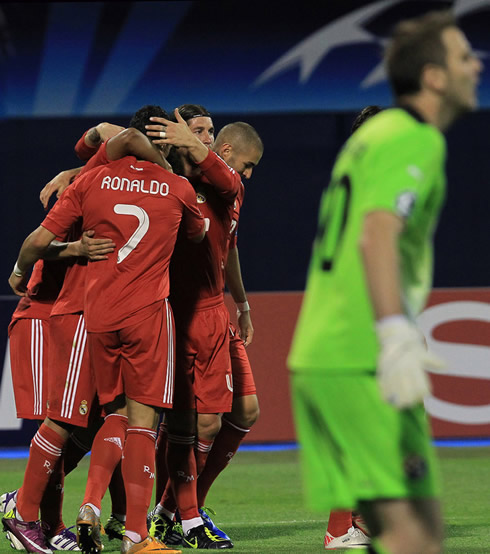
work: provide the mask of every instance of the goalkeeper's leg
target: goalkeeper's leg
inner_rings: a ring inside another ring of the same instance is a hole
[[[436,554],[442,551],[443,535],[443,525],[439,501],[433,498],[421,499],[405,499],[377,500],[370,502],[361,502],[359,508],[375,540],[373,542],[381,546],[381,550],[393,554],[402,554],[412,552],[423,552],[429,554]]]

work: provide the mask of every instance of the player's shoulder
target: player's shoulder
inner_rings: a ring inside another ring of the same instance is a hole
[[[421,118],[415,111],[401,107],[397,107],[384,110],[368,121],[364,125],[358,132],[364,134],[364,138],[373,144],[391,142],[389,143],[400,142],[405,143],[408,148],[410,145],[424,148],[443,149],[445,144],[444,138],[442,134],[435,126],[428,123]]]

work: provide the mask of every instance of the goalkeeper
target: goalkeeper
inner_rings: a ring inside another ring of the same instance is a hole
[[[318,230],[313,249],[305,295],[289,358],[297,432],[300,443],[306,493],[311,508],[322,510],[359,508],[374,538],[367,550],[380,553],[440,553],[443,537],[437,470],[422,399],[431,392],[427,372],[438,369],[442,363],[428,352],[414,319],[423,308],[432,283],[432,237],[445,194],[445,141],[441,132],[460,114],[475,109],[477,79],[482,68],[452,16],[446,12],[434,12],[398,25],[384,57],[388,76],[399,107],[384,111],[365,123],[348,139],[333,168],[331,183],[321,198]]]

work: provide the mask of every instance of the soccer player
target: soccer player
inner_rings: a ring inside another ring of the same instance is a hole
[[[184,533],[183,544],[203,548],[232,548],[231,540],[217,536],[212,530],[205,528],[198,509],[196,491],[196,478],[204,467],[214,439],[221,427],[221,414],[232,410],[233,393],[229,347],[229,315],[224,305],[224,271],[230,241],[233,235],[244,190],[239,175],[210,150],[214,137],[214,129],[210,115],[202,106],[185,105],[175,110],[175,122],[153,117],[156,125],[148,126],[148,135],[158,137],[155,142],[177,146],[176,157],[169,156],[173,167],[188,178],[194,186],[201,209],[210,222],[206,240],[196,248],[177,244],[171,267],[171,300],[176,319],[177,337],[176,362],[176,393],[174,410],[166,415],[168,429],[167,462],[172,488],[168,485],[157,511],[170,525],[178,506]],[[194,447],[196,429],[198,429],[196,453]]]
[[[383,111],[356,131],[344,146],[333,169],[331,183],[321,200],[318,233],[314,244],[305,295],[289,357],[297,431],[302,448],[302,459],[307,497],[312,508],[320,510],[359,508],[373,536],[372,553],[440,552],[442,545],[443,528],[438,498],[440,488],[422,399],[431,391],[427,372],[441,363],[426,351],[424,340],[414,321],[423,307],[431,284],[432,237],[444,196],[445,129],[460,115],[477,107],[476,88],[482,67],[450,13],[436,12],[398,24],[384,56],[389,79],[399,107]]]
[[[238,331],[230,322],[229,337],[233,384],[233,396],[232,411],[222,417],[222,426],[213,442],[203,469],[199,474],[197,482],[197,504],[204,523],[210,530],[226,540],[231,540],[225,533],[215,526],[204,508],[207,492],[216,478],[232,459],[242,441],[260,414],[252,371],[245,348],[253,341],[253,328],[247,296],[243,284],[236,240],[240,205],[236,205],[232,223],[233,231],[228,256],[225,267],[225,281],[237,306]],[[253,170],[259,163],[263,153],[263,144],[256,130],[245,122],[235,122],[227,125],[220,131],[212,149],[233,169],[243,178],[247,179],[251,177]],[[157,455],[157,500],[163,496],[162,480],[167,477],[163,456],[166,446],[166,425],[162,424],[160,430]],[[152,511],[152,532],[157,536],[161,536],[169,526],[169,519],[160,511],[165,501]],[[198,435],[202,436],[198,418]]]
[[[199,476],[197,483],[198,506],[201,507],[201,515],[206,519],[206,515],[202,509],[205,504],[206,495],[215,479],[231,460],[245,436],[258,418],[259,408],[252,371],[245,348],[252,342],[254,333],[247,297],[242,278],[237,243],[237,235],[239,211],[235,209],[234,227],[225,268],[225,282],[237,307],[237,328],[230,322],[230,350],[233,384],[233,396],[232,411],[222,417],[222,425],[214,441],[204,467]],[[221,129],[216,138],[213,149],[220,157],[244,179],[249,179],[263,156],[263,144],[256,130],[249,124],[242,122],[235,122],[227,125]],[[202,434],[198,417],[198,435]]]
[[[180,222],[184,222],[189,238],[200,240],[204,234],[202,217],[196,205],[194,192],[188,183],[155,165],[168,166],[156,149],[153,163],[143,162],[131,156],[87,173],[69,188],[38,229],[26,239],[16,266],[25,272],[44,249],[47,240],[55,230],[66,230],[77,218],[101,235],[113,239],[118,249],[99,270],[92,263],[87,269],[85,314],[89,333],[89,345],[100,401],[106,405],[106,412],[110,414],[113,400],[120,409],[127,401],[129,421],[128,435],[124,448],[123,472],[128,500],[127,529],[122,548],[124,552],[155,547],[154,541],[146,537],[146,513],[152,486],[153,467],[155,407],[170,407],[172,402],[173,376],[172,316],[166,297],[168,293],[168,265]],[[78,518],[82,550],[101,550],[96,506],[83,505]],[[107,153],[111,155],[113,149],[126,149],[125,139],[139,131],[129,129],[108,142]],[[22,292],[22,278],[13,273],[9,281],[14,291]],[[19,526],[19,517],[9,521],[11,527]],[[125,400],[123,380],[129,396]]]
[[[57,261],[60,257],[87,256],[92,260],[105,259],[103,254],[110,251],[110,241],[90,239],[92,246],[85,245],[85,238],[93,233],[85,233],[83,239],[66,245],[54,240],[45,255],[45,259],[37,262],[26,288],[25,296],[22,297],[12,317],[9,329],[11,365],[14,392],[18,417],[38,420],[40,427],[47,416],[48,399],[54,383],[53,372],[53,364],[48,352],[60,338],[56,334],[56,341],[49,341],[52,328],[50,315],[63,284],[65,273],[72,260]],[[36,503],[36,514],[40,509],[47,545],[59,550],[72,550],[76,547],[76,536],[63,524],[62,513],[63,487],[64,477],[73,467],[72,460],[79,457],[78,441],[80,437],[71,436],[58,463],[52,467],[43,483],[43,487],[36,490],[35,499],[28,495],[28,500]],[[0,498],[0,513],[7,514],[18,505],[19,491],[15,490],[4,494]],[[16,548],[23,548],[23,544],[15,536],[7,535]]]
[[[348,510],[332,510],[329,515],[328,524],[324,538],[324,549],[351,548],[358,547],[369,544],[370,540],[369,536],[369,532],[362,517],[359,513]],[[355,132],[363,123],[382,110],[379,106],[373,105],[369,105],[362,109],[353,122],[351,129],[351,134]]]

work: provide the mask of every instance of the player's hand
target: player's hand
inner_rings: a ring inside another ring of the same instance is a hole
[[[432,391],[427,371],[437,371],[444,367],[444,362],[427,351],[423,336],[417,328],[406,318],[401,316],[377,324],[377,333],[380,344],[380,351],[378,359],[377,376],[383,398],[388,402],[399,408],[407,408],[421,402]]]
[[[194,135],[189,127],[176,108],[174,112],[177,122],[174,122],[161,117],[149,117],[154,124],[144,126],[147,130],[146,135],[151,137],[153,144],[169,144],[178,147],[191,147],[200,142],[196,135]]]
[[[27,282],[28,280],[27,275],[19,276],[12,272],[10,277],[8,281],[10,286],[15,294],[22,297],[27,296]]]
[[[115,244],[111,239],[101,238],[94,239],[95,230],[89,230],[84,232],[80,241],[79,249],[80,253],[79,255],[86,257],[91,261],[99,261],[108,259],[108,254],[112,253],[115,249]]]
[[[56,196],[58,199],[63,192],[70,184],[75,176],[79,173],[81,168],[75,168],[73,169],[65,170],[61,172],[57,175],[49,182],[43,188],[40,193],[40,200],[46,210],[47,209],[49,200],[52,194],[56,192]]]
[[[237,319],[239,336],[243,340],[245,348],[252,343],[254,333],[254,329],[251,321],[250,310],[242,312],[241,313],[238,309],[237,314]]]

